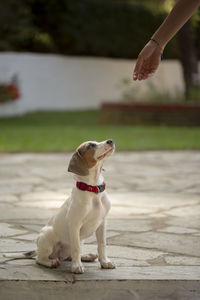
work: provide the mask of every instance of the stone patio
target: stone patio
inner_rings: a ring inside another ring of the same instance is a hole
[[[6,252],[19,252],[35,249],[35,240],[40,229],[70,193],[72,187],[74,183],[71,175],[67,173],[67,164],[72,154],[0,154],[0,300],[21,299],[41,300],[86,299],[119,300],[123,299],[166,300],[200,300],[200,152],[194,151],[183,151],[166,152],[153,151],[151,152],[126,152],[115,153],[107,162],[105,166],[105,179],[112,202],[112,208],[108,218],[107,245],[108,253],[117,266],[114,270],[101,270],[98,263],[84,263],[86,272],[82,275],[75,275],[70,273],[70,262],[64,262],[58,269],[49,269],[35,264],[35,259],[13,260],[5,259],[2,254]],[[96,242],[94,236],[85,241],[82,253],[96,252]]]

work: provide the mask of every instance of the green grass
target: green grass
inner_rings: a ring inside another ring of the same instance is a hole
[[[127,126],[101,125],[99,122],[99,111],[80,111],[76,112],[41,112],[33,113],[20,117],[4,118],[0,119],[0,152],[46,152],[73,151],[81,143],[87,140],[95,140],[99,141],[111,138],[115,141],[117,150],[144,150],[167,149],[173,150],[180,149],[200,149],[200,128],[169,127],[143,126]]]

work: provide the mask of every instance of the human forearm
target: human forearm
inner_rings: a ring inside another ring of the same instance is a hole
[[[169,41],[176,33],[187,21],[192,15],[200,5],[200,0],[178,0],[171,12],[158,29],[153,35],[152,38],[156,40],[163,49]]]

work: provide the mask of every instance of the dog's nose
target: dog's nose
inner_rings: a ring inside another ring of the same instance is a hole
[[[113,141],[114,140],[110,139],[106,141],[107,144],[112,145],[113,145]]]

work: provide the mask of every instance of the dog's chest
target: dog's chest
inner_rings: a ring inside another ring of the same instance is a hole
[[[80,232],[81,239],[83,239],[93,234],[100,225],[102,222],[107,213],[108,213],[109,207],[108,203],[106,199],[98,199],[98,197],[92,199],[92,200],[89,211],[83,222]]]

